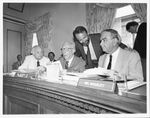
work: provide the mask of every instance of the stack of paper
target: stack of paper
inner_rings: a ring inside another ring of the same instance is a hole
[[[59,75],[60,71],[59,64],[49,64],[51,65],[47,65],[46,68],[46,74],[47,72],[46,76],[47,74],[46,79],[48,81],[58,81],[59,79]]]

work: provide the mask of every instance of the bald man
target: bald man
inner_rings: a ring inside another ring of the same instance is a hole
[[[43,66],[44,68],[49,61],[49,59],[48,58],[43,56],[43,51],[40,46],[34,46],[32,49],[31,54],[32,52],[32,55],[26,56],[24,61],[23,64],[18,68],[21,69],[36,69]]]

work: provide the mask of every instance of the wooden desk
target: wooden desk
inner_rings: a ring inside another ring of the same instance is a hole
[[[4,76],[3,79],[3,113],[6,114],[57,114],[61,113],[65,114],[80,113],[99,113],[97,114],[106,113],[146,113],[146,101],[139,100],[125,97],[115,94],[98,90],[84,88],[82,87],[68,85],[55,83],[47,82],[48,81],[31,80],[23,78],[16,78]]]

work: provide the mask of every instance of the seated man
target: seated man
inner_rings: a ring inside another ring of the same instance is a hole
[[[138,81],[143,81],[143,75],[141,61],[140,57],[137,51],[130,49],[123,49],[119,47],[121,40],[117,31],[113,29],[107,29],[103,31],[102,30],[100,41],[101,39],[101,43],[100,44],[104,52],[106,52],[107,53],[101,56],[100,55],[99,62],[99,67],[101,67],[113,70],[123,75],[126,75],[128,79],[129,78],[136,79]]]
[[[26,56],[24,61],[23,64],[18,68],[21,69],[36,69],[41,67],[45,67],[46,65],[49,61],[49,59],[48,58],[43,56],[43,52],[41,48],[38,46],[34,46],[32,49],[31,54],[32,52],[32,55]]]
[[[62,66],[62,68],[68,70],[66,71],[77,72],[83,72],[85,69],[85,61],[81,58],[78,57],[74,55],[75,49],[75,43],[73,42],[65,42],[62,47],[62,57],[60,57],[60,62]]]
[[[18,69],[18,68],[22,63],[22,57],[19,53],[19,55],[17,55],[17,62],[13,63],[12,68],[12,70]]]

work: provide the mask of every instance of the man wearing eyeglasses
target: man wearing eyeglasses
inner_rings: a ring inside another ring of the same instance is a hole
[[[67,42],[69,41],[63,43],[61,51],[62,51],[62,57],[60,59],[61,64],[63,69],[65,69],[70,72],[83,72],[85,69],[85,61],[81,58],[78,57],[74,55],[75,50],[75,46],[74,42]]]
[[[103,53],[102,48],[101,48],[99,44],[100,44],[100,34],[95,36],[93,35],[88,35],[88,33],[85,27],[81,26],[77,26],[73,32],[74,42],[75,40],[76,50],[75,55],[79,57],[83,57],[81,58],[86,61],[86,69],[91,68],[97,67],[98,65],[98,60],[101,54],[102,55]]]

